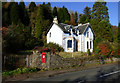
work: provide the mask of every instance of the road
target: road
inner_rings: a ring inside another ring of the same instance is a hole
[[[94,82],[99,81],[114,81],[114,83],[119,83],[120,79],[119,81],[120,77],[120,68],[119,68],[120,66],[117,64],[112,64],[110,65],[104,66],[97,68],[85,70],[72,72],[65,73],[52,76],[53,77],[43,77],[39,78],[29,79],[23,80],[26,81],[35,81],[48,82],[46,81],[50,82],[48,81],[61,82],[67,83],[71,82],[80,83],[84,83],[88,81],[96,81]]]

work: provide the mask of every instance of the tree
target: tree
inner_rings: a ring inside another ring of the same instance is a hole
[[[35,27],[35,36],[36,38],[41,39],[42,38],[42,34],[43,26],[42,26],[44,22],[43,23],[44,19],[43,6],[40,5],[37,10],[36,20]]]
[[[78,14],[76,10],[75,12],[75,23],[77,23],[78,19]]]
[[[118,28],[117,37],[118,43],[120,43],[120,24],[119,22]]]
[[[32,12],[31,11],[30,17],[30,21],[31,33],[34,37],[35,34],[35,26],[36,18],[35,20],[36,15],[36,11]]]
[[[25,7],[25,5],[23,1],[22,0],[19,4],[19,16],[22,23],[27,26],[29,25],[29,18],[28,13]]]
[[[64,5],[62,8],[59,8],[58,13],[58,18],[59,22],[64,23],[66,22],[64,21],[70,21],[70,15],[67,9],[66,7],[65,9]]]
[[[7,26],[11,24],[10,15],[10,5],[11,3],[6,2],[2,2],[2,26]]]
[[[86,17],[86,21],[84,22],[90,22],[90,21],[91,15],[90,17],[91,13],[91,9],[90,11],[91,8],[87,6],[85,7],[83,12]]]
[[[65,19],[64,21],[64,16],[62,8],[59,8],[58,11],[58,21],[62,23],[64,23]]]
[[[99,22],[97,31],[96,35],[98,36],[99,35],[103,38],[109,40],[107,41],[113,42],[113,38],[111,26],[107,21],[103,20]],[[101,28],[101,26],[102,26],[102,27]]]
[[[99,21],[104,20],[108,22],[109,22],[108,7],[107,9],[106,2],[95,2],[95,3],[92,8],[92,14],[91,15],[92,19],[98,19]]]
[[[55,6],[53,9],[53,17],[57,16],[57,8]]]
[[[12,2],[10,9],[10,17],[12,24],[16,24],[15,25],[19,23],[20,23],[19,11],[19,7],[17,2]]]
[[[66,20],[69,21],[70,21],[70,15],[67,9],[67,7],[66,9],[63,5],[63,9],[62,7],[63,11],[64,19],[64,23]]]
[[[96,37],[100,36],[105,40],[111,41],[112,42],[113,41],[112,32],[111,26],[109,22],[108,7],[107,9],[106,2],[95,2],[95,3],[92,8],[91,20],[90,23],[92,27],[94,32],[95,32],[96,36]]]
[[[87,17],[83,14],[81,14],[79,18],[79,23],[83,23],[82,24],[86,23],[86,19]]]
[[[80,24],[80,19],[82,15],[83,14],[79,14],[78,24],[79,22]]]
[[[36,6],[35,2],[31,2],[29,6],[29,8],[30,12],[34,12],[34,10]]]
[[[76,25],[75,20],[74,14],[72,13],[70,17],[71,17],[70,22],[71,25]]]
[[[83,12],[85,16],[89,19],[90,19],[91,9],[90,11],[91,8],[87,6],[85,7]]]

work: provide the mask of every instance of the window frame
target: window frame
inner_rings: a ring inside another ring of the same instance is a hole
[[[87,38],[89,38],[89,31],[87,31]]]
[[[51,37],[51,33],[50,31],[49,37]]]
[[[72,48],[72,40],[68,40],[67,43],[67,48]]]

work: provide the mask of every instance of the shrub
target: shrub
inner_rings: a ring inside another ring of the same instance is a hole
[[[46,44],[43,46],[49,48],[54,49],[58,52],[64,51],[64,49],[60,46],[58,44],[52,43],[48,43],[50,44]]]
[[[88,55],[91,55],[90,49],[88,49],[87,52]]]
[[[2,72],[2,74],[3,76],[14,75],[26,73],[33,72],[35,72],[39,70],[35,67],[32,68],[17,68],[16,70],[10,71],[6,71]]]
[[[109,57],[112,50],[111,50],[109,46],[103,43],[99,43],[98,45],[97,52],[99,54],[102,56]],[[100,49],[100,50],[99,51],[99,49]]]

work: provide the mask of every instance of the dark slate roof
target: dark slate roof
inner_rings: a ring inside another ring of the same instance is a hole
[[[57,24],[55,23],[55,24],[59,26],[64,33],[70,33],[69,30],[70,27],[74,30],[78,29],[79,30],[79,34],[85,33],[84,32],[89,25],[90,27],[90,25],[86,23],[86,24],[81,25],[77,26],[74,26],[62,23]],[[49,28],[50,29],[53,25],[54,23],[52,23]],[[74,32],[72,33],[77,35],[77,33]],[[66,27],[66,28],[65,29],[65,27]],[[48,29],[48,31],[49,31],[49,30]]]
[[[82,34],[84,32],[88,25],[86,24],[87,25],[83,25],[76,27],[79,29],[79,33]]]
[[[69,33],[68,29],[65,29],[65,26],[69,26],[67,24],[59,23],[60,24],[55,24],[57,25],[64,31],[62,32]]]

